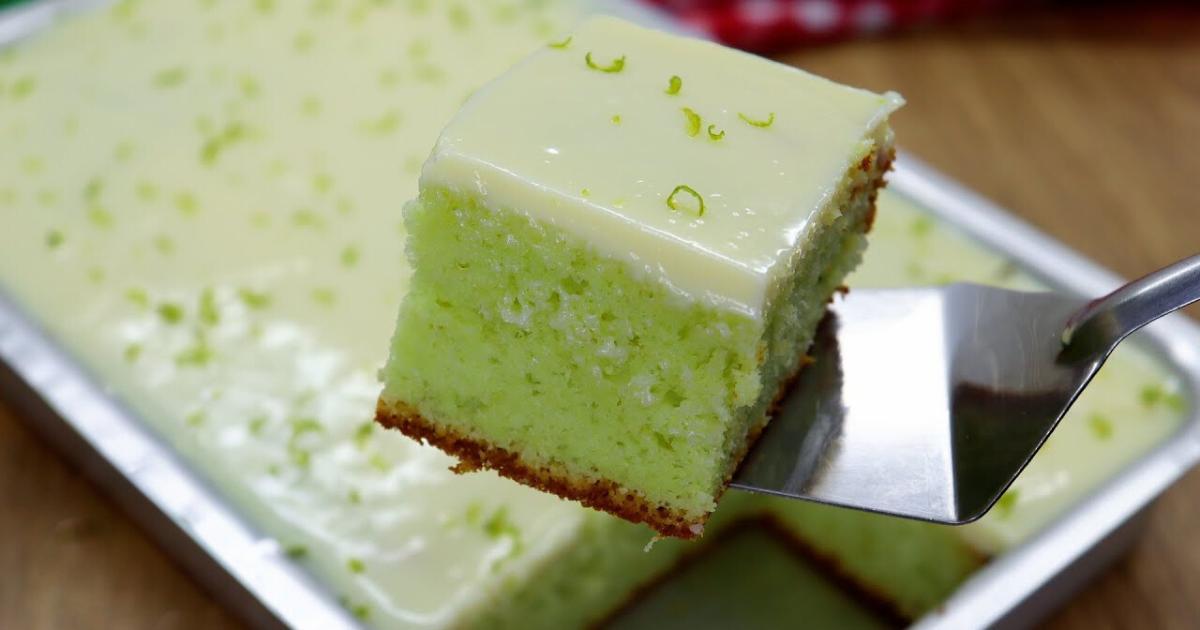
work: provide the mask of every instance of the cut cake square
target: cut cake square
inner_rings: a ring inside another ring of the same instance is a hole
[[[903,100],[840,85],[748,54],[602,17],[587,21],[572,36],[538,51],[474,95],[446,127],[422,171],[419,196],[404,211],[413,276],[401,307],[376,420],[460,457],[462,471],[481,467],[679,537],[696,537],[788,381],[794,377],[832,294],[859,261],[875,211],[875,197],[895,154],[887,118]]]

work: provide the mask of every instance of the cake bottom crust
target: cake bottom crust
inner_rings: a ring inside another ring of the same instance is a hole
[[[617,516],[629,521],[646,524],[662,535],[687,539],[695,538],[702,534],[708,515],[691,515],[650,503],[638,493],[624,489],[610,480],[576,478],[548,466],[533,465],[508,449],[464,434],[426,419],[410,406],[402,402],[380,400],[377,405],[375,421],[384,427],[395,429],[407,436],[431,445],[459,459],[459,464],[451,468],[458,474],[486,468],[515,481]]]
[[[408,437],[433,446],[460,460],[451,470],[460,474],[487,468],[517,482],[619,517],[632,522],[646,524],[660,535],[685,539],[700,538],[710,514],[692,515],[660,505],[651,504],[639,493],[625,489],[610,480],[581,478],[552,467],[535,465],[525,461],[515,452],[428,420],[408,404],[398,401],[386,401],[381,398],[377,404],[375,421],[383,427],[397,430]],[[748,437],[735,460],[741,462],[763,433],[768,423],[804,367],[812,363],[812,357],[805,354],[797,367],[776,391],[763,420],[751,427]],[[730,471],[714,500],[719,502],[735,471]]]

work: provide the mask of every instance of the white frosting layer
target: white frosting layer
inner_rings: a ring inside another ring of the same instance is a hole
[[[452,187],[481,196],[492,207],[519,210],[584,238],[604,254],[622,258],[683,293],[758,317],[769,302],[775,274],[785,272],[790,254],[803,240],[812,216],[835,196],[847,170],[863,155],[873,133],[903,101],[895,94],[880,95],[848,87],[785,66],[710,43],[645,29],[611,18],[596,18],[584,23],[563,47],[545,47],[475,95],[445,129],[422,174],[422,184]],[[667,201],[679,185],[688,186],[703,198],[704,212],[699,217],[697,200],[686,190],[676,195],[676,210]],[[681,77],[678,93],[668,94],[671,76]],[[695,128],[684,107],[701,117]],[[606,72],[618,59],[624,60],[620,71]],[[772,119],[765,128],[747,123]]]

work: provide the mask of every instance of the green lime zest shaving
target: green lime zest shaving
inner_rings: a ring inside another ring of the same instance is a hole
[[[716,141],[723,139],[725,135],[725,131],[717,129],[717,128],[714,124],[710,124],[707,128],[707,132],[710,139]]]
[[[271,302],[271,298],[267,293],[255,291],[247,288],[240,288],[238,291],[238,297],[247,308],[253,310],[260,310],[269,306]]]
[[[249,134],[245,126],[238,122],[234,122],[227,125],[223,130],[207,139],[200,149],[200,162],[208,167],[215,164],[223,152],[231,146],[247,139]]]
[[[510,518],[506,507],[499,507],[493,512],[483,524],[484,531],[487,536],[494,539],[504,536],[509,536],[515,538],[520,535],[520,530]]]
[[[317,419],[309,417],[304,417],[291,420],[292,436],[296,437],[307,433],[324,432],[324,426]]]
[[[766,120],[761,120],[753,119],[743,113],[738,112],[738,117],[748,124],[755,127],[764,128],[770,127],[774,123],[775,117],[775,113],[771,112]]]
[[[220,313],[214,292],[211,288],[205,288],[202,292],[199,300],[198,313],[199,318],[202,323],[207,326],[215,326],[219,324],[220,320]]]
[[[365,448],[367,442],[370,438],[374,430],[374,423],[368,421],[360,424],[356,429],[354,435],[354,442],[359,449]]]
[[[569,36],[564,39],[558,42],[552,42],[548,44],[548,48],[559,49],[567,49],[570,45],[572,41],[573,37]]]
[[[688,135],[694,137],[698,135],[702,126],[702,120],[700,115],[690,108],[684,107],[680,109],[685,115],[687,119],[687,131]]]
[[[699,218],[705,214],[705,204],[702,196],[692,188],[686,185],[677,185],[665,201],[669,208],[676,211],[682,211],[686,210],[690,211],[694,210]],[[685,194],[693,197],[696,201],[696,207],[694,208],[679,204],[676,199],[681,194]]]
[[[674,75],[670,77],[668,87],[665,91],[666,94],[671,95],[675,95],[680,92],[682,85],[682,80],[680,76]]]
[[[214,352],[207,342],[206,338],[198,334],[193,344],[185,348],[175,355],[174,359],[177,366],[182,367],[201,367],[209,364],[214,357]]]
[[[10,87],[10,94],[14,100],[19,100],[33,93],[37,86],[37,80],[31,76],[25,76],[16,80]]]
[[[114,222],[113,216],[106,208],[99,206],[91,206],[87,212],[87,218],[96,227],[103,229],[111,228]]]
[[[1102,414],[1096,413],[1089,418],[1088,423],[1092,433],[1100,440],[1107,440],[1111,438],[1114,430],[1112,421]]]
[[[304,559],[308,554],[308,549],[305,545],[294,544],[286,547],[284,551],[288,558],[295,560]]]
[[[997,514],[1000,519],[1006,519],[1012,516],[1013,512],[1016,507],[1018,502],[1019,490],[1015,488],[1010,488],[996,502],[994,508]]]
[[[336,301],[336,294],[331,288],[323,287],[313,288],[310,294],[311,299],[322,306],[333,306]]]
[[[375,453],[370,456],[368,460],[368,464],[377,471],[385,473],[389,471],[391,467],[391,465],[388,460],[378,453]]]
[[[63,233],[59,230],[53,229],[47,232],[45,239],[46,245],[49,249],[55,249],[62,245],[65,240]]]
[[[143,289],[135,287],[127,290],[125,294],[126,299],[135,306],[141,309],[148,309],[150,305],[150,299],[148,293]]]
[[[125,360],[131,363],[136,362],[141,355],[143,348],[139,343],[130,343],[125,348],[123,355]]]
[[[161,319],[168,324],[176,324],[182,321],[184,317],[184,309],[177,304],[168,302],[159,305],[156,310]]]
[[[368,618],[370,614],[370,607],[364,603],[355,603],[348,597],[342,594],[337,601],[347,610],[351,612],[356,618],[364,620]]]
[[[154,247],[160,254],[169,254],[175,251],[175,241],[166,234],[161,234],[154,237]]]
[[[601,66],[595,63],[592,57],[590,50],[585,56],[585,61],[588,67],[594,70],[607,73],[619,73],[624,69],[626,58],[624,55],[614,59],[612,62],[605,66]]]
[[[616,125],[620,125],[622,120],[622,118],[619,114],[617,115],[613,115],[611,118],[611,122]]]
[[[153,78],[153,85],[160,88],[168,88],[177,86],[181,84],[187,79],[188,73],[187,69],[183,67],[174,67],[159,71]]]
[[[304,449],[289,447],[289,456],[292,462],[299,468],[306,471],[310,466],[311,462],[311,452]]]

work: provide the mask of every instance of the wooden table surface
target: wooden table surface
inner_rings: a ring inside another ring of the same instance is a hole
[[[901,146],[1123,275],[1132,276],[1200,251],[1200,94],[1200,12],[1191,9],[1109,9],[1099,10],[1054,10],[984,19],[900,36],[786,54],[783,58],[834,79],[879,90],[896,88],[910,100],[896,121]],[[0,628],[217,628],[236,624],[90,484],[24,427],[0,400],[0,498],[7,507],[0,514]],[[1169,491],[1153,510],[1149,530],[1134,551],[1047,623],[1052,629],[1196,628],[1200,624],[1200,474],[1195,472]]]

